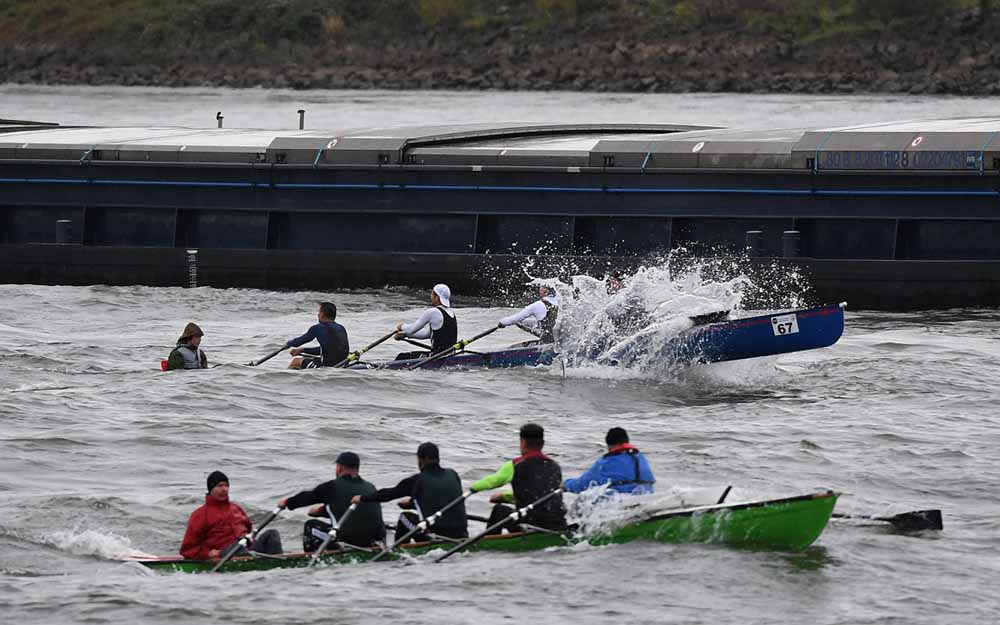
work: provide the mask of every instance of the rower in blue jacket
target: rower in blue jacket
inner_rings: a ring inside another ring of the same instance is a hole
[[[649,494],[653,492],[655,479],[647,461],[638,448],[630,444],[628,435],[625,429],[615,426],[607,432],[606,441],[608,452],[594,463],[592,467],[579,477],[565,480],[564,487],[567,492],[580,493],[592,487],[608,484],[608,490],[624,494]]]

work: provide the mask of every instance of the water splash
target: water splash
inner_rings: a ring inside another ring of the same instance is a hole
[[[628,275],[608,271],[602,278],[579,274],[564,279],[531,275],[544,270],[529,259],[522,268],[530,284],[553,288],[560,297],[559,318],[556,325],[557,347],[567,366],[578,369],[595,368],[606,369],[607,365],[674,378],[682,375],[687,363],[678,361],[669,347],[673,340],[710,316],[716,316],[712,321],[739,317],[749,306],[774,309],[803,306],[809,289],[807,280],[798,268],[775,261],[763,262],[742,257],[691,258],[684,249],[678,248],[665,257],[655,259]]]
[[[684,508],[715,504],[722,493],[723,488],[692,488],[674,487],[659,493],[644,495],[621,494],[604,484],[594,486],[578,495],[568,510],[567,520],[578,525],[580,533],[585,536],[607,535],[626,525],[662,512]]]
[[[45,540],[46,543],[62,551],[77,555],[96,556],[107,559],[117,559],[128,556],[141,557],[155,557],[149,554],[134,549],[129,538],[105,531],[92,529],[82,530],[61,530],[52,532]]]

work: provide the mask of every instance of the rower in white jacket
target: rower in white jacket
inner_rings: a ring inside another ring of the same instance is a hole
[[[539,286],[538,292],[540,299],[527,306],[517,313],[501,319],[497,326],[501,328],[516,325],[537,336],[545,343],[554,343],[553,331],[558,314],[559,298],[549,286]],[[530,326],[522,325],[523,322],[530,322]]]
[[[431,356],[452,347],[458,340],[457,320],[450,308],[450,288],[444,284],[436,284],[432,290],[431,297],[432,307],[425,310],[417,320],[411,323],[398,323],[396,339],[411,338],[431,339]],[[422,357],[407,353],[399,356],[413,357]],[[421,356],[427,356],[426,351]]]

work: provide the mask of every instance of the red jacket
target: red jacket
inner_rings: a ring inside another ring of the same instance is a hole
[[[221,550],[235,542],[252,530],[252,523],[242,508],[231,501],[218,502],[206,495],[206,503],[191,514],[179,552],[184,558],[202,560],[209,559],[209,551],[213,549]]]

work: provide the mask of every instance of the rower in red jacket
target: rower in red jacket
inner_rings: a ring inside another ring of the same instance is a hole
[[[252,523],[242,508],[229,500],[229,479],[222,471],[213,471],[207,478],[207,493],[204,504],[191,514],[179,553],[186,558],[198,560],[216,559],[233,544],[252,531]],[[250,547],[249,551],[270,554],[280,554],[282,550],[281,540],[277,530],[269,529],[260,533]]]

